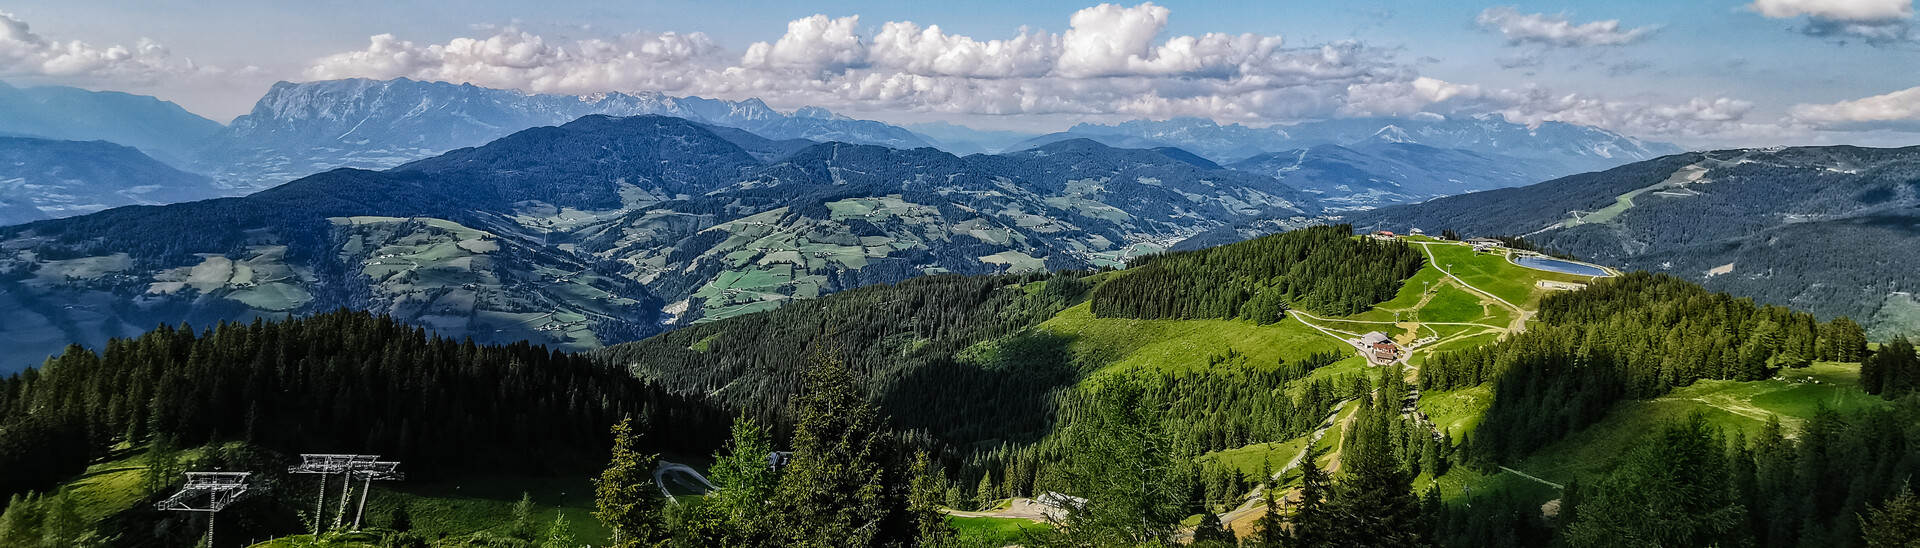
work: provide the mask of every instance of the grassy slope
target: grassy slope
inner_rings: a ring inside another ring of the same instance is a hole
[[[1029,533],[1038,533],[1047,529],[1047,524],[1019,518],[969,517],[951,517],[947,519],[960,533],[963,538],[983,540],[995,546],[1013,545],[1023,542]]]
[[[1063,311],[1037,328],[1071,339],[1070,349],[1081,363],[1107,363],[1103,371],[1117,371],[1141,368],[1163,371],[1185,371],[1205,368],[1210,355],[1224,355],[1229,348],[1247,356],[1247,362],[1258,367],[1275,367],[1281,358],[1290,361],[1304,359],[1313,352],[1342,351],[1348,347],[1296,322],[1284,322],[1263,326],[1244,321],[1222,320],[1147,320],[1096,318],[1091,314],[1089,304],[1084,303]]]
[[[1798,380],[1770,380],[1751,382],[1703,381],[1652,400],[1635,400],[1620,403],[1607,418],[1535,453],[1512,468],[1561,485],[1577,477],[1589,480],[1614,468],[1620,458],[1663,424],[1700,412],[1727,435],[1739,430],[1751,436],[1763,426],[1769,416],[1777,416],[1790,432],[1822,405],[1843,412],[1887,405],[1885,401],[1857,389],[1858,365],[1823,362],[1806,369],[1783,371],[1782,377]],[[1481,492],[1502,487],[1514,488],[1543,503],[1558,496],[1558,491],[1508,472],[1485,476],[1457,468],[1439,481],[1444,496],[1451,498],[1461,495],[1465,486]],[[1426,394],[1421,405],[1440,425],[1465,416],[1477,423],[1477,412],[1472,403],[1463,403],[1464,395],[1473,395],[1483,402],[1488,399],[1472,392],[1491,390],[1485,386],[1452,392]]]

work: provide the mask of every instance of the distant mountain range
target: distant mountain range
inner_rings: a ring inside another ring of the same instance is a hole
[[[56,87],[0,88],[0,133],[63,140],[104,140],[131,146],[177,168],[211,177],[210,194],[238,195],[335,168],[384,169],[458,148],[480,145],[526,128],[560,125],[586,115],[666,115],[744,132],[776,142],[751,152],[764,161],[817,142],[839,142],[907,149],[931,146],[959,155],[1021,150],[1072,139],[1090,139],[1116,148],[1173,149],[1230,167],[1276,176],[1339,209],[1366,208],[1533,182],[1678,151],[1670,146],[1642,142],[1593,128],[1551,123],[1529,128],[1490,117],[1449,119],[1428,115],[1400,118],[1340,119],[1264,128],[1217,124],[1201,118],[1127,122],[1109,126],[1083,124],[1065,132],[1041,136],[1005,131],[983,131],[941,122],[902,127],[841,116],[816,107],[780,112],[757,100],[730,101],[649,93],[576,95],[534,94],[441,82],[351,79],[274,85],[248,113],[223,126],[151,97]]]
[[[236,185],[262,187],[337,167],[380,169],[459,148],[480,145],[527,128],[558,125],[589,115],[666,115],[711,125],[741,129],[768,139],[834,141],[904,148],[930,146],[908,130],[878,122],[850,119],[819,108],[805,108],[789,113],[778,112],[756,99],[729,101],[648,93],[612,93],[588,95],[533,94],[442,82],[350,79],[274,85],[250,113],[235,119],[195,160],[198,167]]]
[[[73,87],[53,86],[18,88],[0,82],[0,135],[76,141],[107,141],[139,149],[147,154],[177,167],[185,167],[196,151],[225,128],[221,124],[194,114],[174,104],[151,97],[111,91],[92,91]]]
[[[1681,154],[1517,188],[1481,192],[1351,214],[1346,218],[1364,228],[1403,230],[1417,226],[1431,233],[1450,228],[1466,236],[1521,235],[1553,249],[1614,266],[1666,272],[1697,281],[1710,288],[1812,311],[1824,318],[1846,314],[1869,326],[1876,338],[1920,330],[1920,224],[1920,147],[1881,149],[1835,146],[1728,150]]]
[[[735,315],[847,288],[939,272],[994,273],[1113,265],[1132,255],[1154,252],[1199,232],[1257,217],[1302,225],[1323,212],[1311,198],[1269,177],[1222,169],[1187,153],[1118,149],[1079,139],[1006,155],[957,157],[938,150],[774,140],[676,118],[589,116],[565,125],[524,130],[481,147],[460,149],[383,171],[337,168],[248,196],[103,212],[0,229],[0,307],[10,311],[0,335],[15,343],[21,366],[72,341],[93,344],[164,321],[216,322],[350,307],[389,313],[449,335],[504,342],[526,339],[573,350],[636,339],[670,324]]]
[[[1115,147],[1138,148],[1177,147],[1230,167],[1276,176],[1319,197],[1331,207],[1363,208],[1412,202],[1477,190],[1516,186],[1680,152],[1674,145],[1644,142],[1597,128],[1550,122],[1531,127],[1488,116],[1448,118],[1428,114],[1402,118],[1346,118],[1260,128],[1234,124],[1222,126],[1208,119],[1183,118],[1160,121],[1133,121],[1112,125],[1081,124],[1063,132],[1040,136],[1011,147],[1015,150],[1068,139],[1089,138]]]
[[[207,177],[179,171],[132,148],[102,141],[63,141],[17,137],[0,137],[0,226],[88,213],[125,205],[156,205],[216,197]]]

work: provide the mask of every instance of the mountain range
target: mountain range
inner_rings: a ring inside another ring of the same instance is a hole
[[[957,157],[931,148],[901,149],[867,145],[779,141],[677,118],[588,116],[564,125],[525,130],[480,147],[460,149],[383,171],[338,168],[244,197],[129,208],[0,228],[0,299],[10,311],[0,330],[29,362],[74,341],[93,345],[160,321],[206,323],[349,307],[388,313],[445,334],[487,341],[530,340],[579,350],[638,338],[670,325],[736,315],[838,290],[933,273],[996,273],[1112,266],[1210,229],[1256,218],[1303,224],[1322,212],[1311,198],[1271,178],[1219,168],[1189,155],[1113,148],[1080,139],[1006,155]]]
[[[1549,249],[1617,267],[1671,273],[1715,289],[1811,311],[1823,318],[1846,315],[1868,326],[1872,336],[1881,338],[1920,330],[1920,275],[1920,168],[1920,147],[1889,149],[1832,146],[1724,150],[1681,154],[1522,187],[1481,192],[1350,214],[1346,218],[1360,227],[1401,231],[1417,227],[1433,233],[1449,228],[1465,236],[1523,236]]]
[[[214,197],[208,177],[179,171],[132,148],[102,141],[65,141],[18,137],[0,137],[0,226],[94,212],[113,207],[138,204],[155,205]]]
[[[1068,139],[1089,138],[1117,147],[1138,148],[1176,147],[1233,168],[1279,177],[1336,208],[1361,209],[1420,201],[1479,190],[1512,187],[1681,152],[1674,145],[1641,141],[1598,128],[1553,122],[1530,126],[1512,123],[1491,115],[1450,118],[1429,114],[1399,118],[1343,118],[1257,128],[1236,124],[1222,125],[1207,119],[1179,118],[1161,121],[1139,120],[1112,125],[1080,124],[1066,131],[1036,137],[1011,147],[1017,149]]]
[[[1488,117],[1447,119],[1429,115],[1400,118],[1337,119],[1258,129],[1198,119],[1127,122],[1110,126],[1082,124],[1066,132],[1040,136],[1008,131],[983,131],[941,122],[904,127],[849,118],[816,107],[780,112],[757,100],[729,101],[644,92],[581,95],[535,94],[440,82],[354,79],[276,84],[244,115],[224,126],[152,97],[60,87],[0,88],[0,133],[60,140],[103,140],[133,147],[175,168],[210,177],[205,195],[240,195],[334,168],[384,169],[463,147],[477,146],[523,129],[562,124],[586,115],[666,115],[745,132],[777,142],[753,153],[766,161],[813,143],[833,141],[905,149],[933,146],[957,155],[1021,150],[1070,139],[1090,139],[1118,148],[1179,149],[1215,163],[1279,177],[1337,209],[1366,208],[1538,181],[1677,151],[1670,146],[1637,141],[1594,128],[1549,123],[1530,128]],[[135,185],[57,199],[106,204]],[[45,200],[22,189],[12,201]]]

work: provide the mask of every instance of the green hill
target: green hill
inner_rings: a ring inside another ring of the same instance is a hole
[[[707,322],[580,357],[525,347],[464,347],[394,324],[350,318],[224,326],[205,335],[162,330],[95,356],[81,349],[0,385],[0,448],[26,448],[22,432],[71,440],[68,456],[30,461],[67,480],[11,488],[61,494],[17,503],[33,510],[77,500],[81,518],[105,535],[170,522],[170,543],[196,534],[193,523],[144,509],[154,495],[148,462],[259,467],[318,446],[363,450],[345,431],[381,431],[377,414],[333,416],[298,395],[321,387],[442,386],[450,396],[324,392],[350,402],[436,401],[419,420],[493,426],[494,434],[442,434],[451,447],[413,447],[400,434],[366,436],[364,448],[405,457],[420,478],[376,487],[367,507],[372,525],[387,527],[395,510],[405,508],[419,537],[441,546],[516,546],[514,502],[528,492],[539,529],[565,515],[582,541],[606,540],[585,476],[602,461],[605,414],[539,421],[568,428],[519,431],[516,419],[473,414],[474,408],[569,413],[581,390],[607,394],[591,400],[648,413],[665,432],[642,443],[706,470],[708,453],[726,458],[724,415],[752,417],[769,426],[776,448],[794,443],[818,363],[844,363],[851,392],[870,402],[896,456],[926,451],[934,461],[925,486],[965,539],[991,546],[1052,533],[1034,502],[1049,493],[1119,497],[1112,482],[1088,483],[1085,471],[1130,458],[1164,459],[1150,482],[1168,540],[1188,534],[1207,512],[1244,537],[1258,529],[1264,491],[1297,501],[1305,485],[1300,460],[1312,453],[1339,485],[1328,504],[1382,504],[1367,513],[1412,512],[1431,524],[1409,532],[1446,546],[1543,545],[1607,531],[1636,535],[1635,523],[1608,520],[1635,507],[1612,487],[1641,481],[1651,494],[1709,480],[1723,496],[1705,499],[1746,513],[1726,527],[1675,526],[1721,543],[1769,546],[1860,545],[1859,515],[1893,495],[1920,442],[1908,434],[1920,407],[1898,400],[1920,371],[1898,343],[1869,353],[1858,326],[1712,293],[1677,278],[1639,273],[1599,279],[1521,267],[1502,249],[1479,253],[1464,244],[1422,237],[1380,243],[1331,226],[1221,247],[1138,259],[1126,270],[983,276],[937,275],[840,292],[812,302]],[[125,401],[181,402],[184,395],[138,392],[131,381],[151,377],[168,386],[170,362],[209,382],[190,393],[221,408],[259,411],[129,422]],[[280,477],[281,491],[237,512],[262,517],[233,525],[240,533],[298,534],[313,491],[304,482]],[[493,402],[469,392],[535,371],[571,372],[522,385],[510,400]],[[1693,467],[1705,446],[1725,466],[1679,478],[1645,478],[1654,462]],[[1392,365],[1361,357],[1356,341],[1377,330],[1399,347]],[[324,546],[379,546],[387,539],[377,531],[321,540]],[[177,344],[155,370],[113,365]],[[401,382],[407,363],[438,364],[438,380]],[[294,390],[270,406],[245,389],[262,382]],[[1243,312],[1266,299],[1290,305],[1276,321]],[[1215,281],[1173,294],[1157,290],[1189,274]],[[518,450],[544,435],[572,456]],[[1369,272],[1366,284],[1327,285],[1337,272]],[[1159,448],[1139,455],[1100,440],[1130,439]],[[485,466],[449,460],[458,446],[487,456]],[[170,454],[168,444],[208,438],[218,443]],[[1860,387],[1863,359],[1877,382],[1874,395]],[[358,341],[329,352],[308,337]],[[1796,510],[1805,517],[1783,530],[1769,524]],[[265,546],[306,546],[314,540],[291,535]],[[111,396],[96,406],[80,403],[92,388]],[[1150,306],[1128,301],[1135,294],[1167,299]],[[354,382],[301,383],[315,374]],[[906,466],[895,459],[877,465],[896,475]],[[1592,504],[1607,514],[1564,514]],[[503,444],[498,434],[529,437]]]

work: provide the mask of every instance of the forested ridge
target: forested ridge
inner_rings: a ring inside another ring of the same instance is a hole
[[[1404,243],[1353,238],[1350,225],[1322,225],[1210,248],[1145,256],[1131,261],[1124,274],[1097,287],[1092,294],[1092,310],[1097,316],[1148,319],[1247,319],[1263,324],[1277,322],[1288,309],[1298,308],[1329,317],[1360,313],[1376,303],[1393,298],[1402,282],[1420,269],[1425,257],[1415,248]]]
[[[605,426],[626,415],[646,419],[668,440],[702,450],[719,439],[727,416],[701,403],[675,395],[586,358],[526,344],[487,346],[437,337],[384,316],[340,311],[298,319],[221,324],[202,331],[189,326],[162,326],[137,338],[113,340],[99,353],[76,346],[39,367],[0,380],[0,471],[0,495],[42,489],[78,472],[117,442],[192,447],[214,442],[239,441],[279,453],[373,453],[405,460],[421,475],[500,471],[514,467],[557,470],[580,469],[606,449]]]
[[[1809,314],[1711,292],[1676,277],[1638,272],[1594,282],[1585,290],[1551,295],[1540,301],[1539,324],[1497,343],[1438,355],[1419,370],[1423,389],[1448,390],[1492,382],[1496,395],[1470,445],[1472,457],[1489,462],[1508,462],[1601,419],[1619,401],[1630,398],[1651,398],[1702,379],[1751,381],[1769,378],[1782,368],[1807,367],[1814,359],[1864,355],[1866,341],[1852,322],[1838,321],[1822,326]]]

